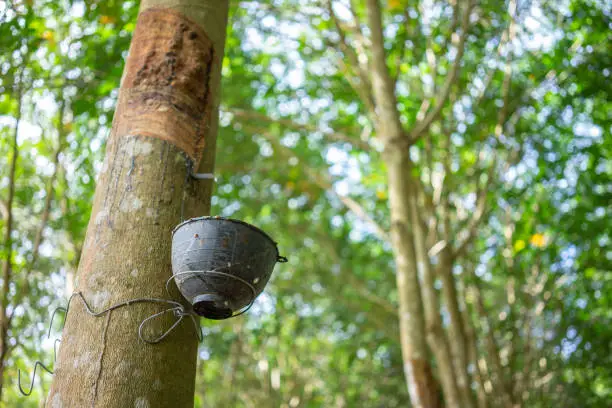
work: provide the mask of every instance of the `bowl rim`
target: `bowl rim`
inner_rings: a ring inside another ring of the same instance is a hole
[[[172,231],[172,237],[174,238],[175,233],[180,229],[186,225],[194,222],[205,221],[219,221],[230,222],[242,225],[247,227],[254,231],[258,232],[269,240],[273,244],[276,249],[277,257],[279,256],[278,243],[272,239],[271,236],[261,229],[253,225],[241,220],[230,218],[218,216],[202,216],[188,219],[182,222],[175,227]]]

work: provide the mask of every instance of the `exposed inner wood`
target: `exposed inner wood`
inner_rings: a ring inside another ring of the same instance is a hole
[[[139,15],[122,84],[115,120],[115,135],[125,136],[134,135],[152,137],[168,141],[181,149],[197,164],[200,159],[204,148],[206,131],[211,119],[211,104],[210,88],[211,70],[214,60],[213,44],[204,31],[180,13],[168,9],[150,8]]]

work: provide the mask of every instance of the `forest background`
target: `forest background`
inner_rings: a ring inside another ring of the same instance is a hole
[[[276,0],[272,1],[232,1],[225,56],[212,214],[242,219],[272,233],[289,262],[276,270],[269,286],[247,315],[220,323],[203,321],[205,340],[200,347],[195,406],[234,407],[397,407],[411,404],[402,341],[425,342],[434,382],[447,402],[454,386],[461,406],[604,407],[612,398],[612,315],[610,219],[612,192],[610,74],[611,5],[597,0],[420,1]],[[2,407],[37,407],[46,394],[51,377],[37,376],[32,396],[25,398],[17,390],[18,369],[27,384],[37,359],[52,367],[57,326],[47,339],[50,312],[71,293],[124,64],[139,7],[134,1],[65,1],[23,0],[0,2],[0,252],[3,267],[0,312],[0,383]],[[399,126],[410,142],[391,147],[409,152],[413,202],[411,228],[419,295],[402,298],[398,286],[389,199],[388,161],[380,110],[386,107],[378,76],[383,66],[389,77]],[[406,331],[397,318],[403,307],[422,314],[421,330]],[[378,4],[381,37],[373,27],[372,4]]]

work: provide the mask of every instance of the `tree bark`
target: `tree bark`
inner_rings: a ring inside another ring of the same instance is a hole
[[[439,300],[435,287],[435,280],[425,244],[426,234],[419,219],[416,200],[411,201],[411,212],[417,263],[422,273],[422,281],[421,286],[426,322],[427,341],[436,359],[444,397],[445,406],[449,408],[458,408],[462,406],[450,354],[448,340],[442,325]]]
[[[477,345],[476,332],[471,320],[471,313],[474,313],[468,308],[469,303],[466,298],[465,306],[462,315],[466,329],[466,336],[468,351],[468,361],[473,367],[474,376],[476,383],[477,404],[478,408],[489,408],[489,403],[484,384],[485,382],[484,375],[481,371],[478,362],[479,354]]]
[[[440,257],[441,264],[439,270],[442,282],[442,291],[450,321],[448,330],[450,339],[450,345],[457,384],[461,397],[463,407],[470,408],[475,406],[474,398],[471,388],[471,380],[467,369],[468,363],[468,350],[464,323],[459,306],[456,283],[452,270],[453,264],[449,248],[447,247],[441,252]]]
[[[220,75],[229,2],[216,0],[143,0],[122,81],[112,130],[94,199],[93,207],[75,283],[76,290],[82,294],[93,310],[97,312],[119,303],[138,298],[169,298],[163,286],[171,274],[170,259],[171,231],[184,217],[208,214],[210,207],[211,182],[193,181],[187,175],[188,163],[200,164],[200,171],[211,172],[213,168],[219,97]],[[197,336],[190,319],[186,319],[158,345],[148,345],[138,338],[138,328],[142,321],[168,307],[149,303],[132,304],[95,318],[87,313],[81,300],[75,297],[70,305],[47,407],[193,407],[197,354]],[[170,312],[148,322],[143,334],[151,339],[164,332],[174,321]]]
[[[387,149],[385,153],[388,170],[389,197],[391,213],[391,239],[394,249],[394,255],[396,266],[396,277],[399,296],[399,313],[401,346],[406,380],[411,400],[413,406],[427,408],[439,406],[437,388],[429,362],[425,336],[425,327],[414,245],[411,233],[410,201],[411,197],[410,185],[407,181],[411,171],[411,164],[407,151],[400,149]]]
[[[498,345],[493,332],[493,327],[489,319],[489,314],[486,308],[481,292],[477,278],[474,273],[474,282],[472,287],[475,295],[475,303],[480,319],[485,325],[486,333],[482,335],[485,339],[491,370],[491,380],[497,399],[497,405],[508,408],[512,408],[511,393],[510,388],[507,383],[505,377],[504,368],[501,362]]]

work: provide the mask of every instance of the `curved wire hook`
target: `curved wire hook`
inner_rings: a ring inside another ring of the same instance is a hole
[[[184,308],[174,307],[155,314],[144,319],[139,326],[138,333],[141,340],[148,344],[155,344],[159,343],[169,335],[181,322],[186,317],[190,317],[194,325],[197,337],[200,343],[203,339],[203,335],[202,330],[198,322],[192,313],[187,312]],[[173,312],[177,319],[167,330],[158,337],[152,340],[149,340],[144,337],[142,333],[143,328],[147,322],[155,318],[169,312]]]
[[[180,313],[182,311],[175,307],[161,311],[144,319],[139,326],[138,333],[140,339],[144,342],[148,344],[156,344],[160,342],[172,332],[177,325],[183,320],[185,315]],[[168,312],[173,312],[174,315],[178,317],[171,327],[169,328],[158,337],[152,340],[146,339],[143,335],[142,330],[146,323],[151,320]]]
[[[232,315],[231,317],[236,317],[241,315],[247,312],[253,305],[255,300],[256,299],[252,297],[250,302],[244,307],[240,310]]]
[[[88,302],[85,299],[82,292],[74,292],[70,297],[67,307],[65,309],[66,313],[68,312],[73,299],[77,297],[81,299],[85,308],[86,313],[94,317],[99,317],[107,313],[119,308],[139,303],[150,303],[170,305],[173,307],[148,317],[142,321],[139,327],[139,336],[145,343],[152,344],[156,344],[162,341],[183,319],[188,313],[182,304],[174,300],[158,298],[138,298],[118,303],[98,312],[92,309]],[[158,338],[151,340],[145,339],[142,335],[142,327],[150,320],[169,311],[174,311],[179,318],[171,327]],[[201,337],[201,333],[197,333],[199,340]]]
[[[58,343],[61,343],[61,338],[56,338],[54,341],[54,347],[53,345],[54,351],[54,362],[57,361],[57,347]]]
[[[196,334],[198,338],[198,341],[201,342],[203,341],[203,332],[201,326],[196,318],[193,313],[188,313],[188,315],[191,319],[196,329]]]
[[[28,396],[32,394],[35,379],[36,377],[37,369],[39,366],[46,371],[51,374],[53,374],[53,371],[48,368],[43,364],[39,361],[36,361],[34,368],[34,370],[30,383],[30,387],[29,391],[25,391],[22,386],[21,383],[21,370],[18,370],[18,386],[19,390],[24,396]]]
[[[165,287],[168,294],[170,295],[169,290],[169,286],[170,281],[174,281],[178,289],[175,278],[182,275],[192,274],[197,275],[215,275],[225,277],[236,280],[248,287],[251,291],[252,295],[248,304],[238,311],[233,313],[231,317],[236,317],[241,315],[247,312],[252,306],[257,296],[257,292],[254,286],[247,281],[235,275],[234,275],[216,270],[210,270],[206,271],[202,270],[195,270],[191,271],[179,272],[171,276],[166,282]],[[192,315],[192,319],[196,320],[195,319]],[[200,330],[201,333],[201,327]]]
[[[53,312],[52,313],[48,329],[47,338],[49,339],[50,337],[53,324],[55,316],[56,316],[57,312],[60,312],[67,313],[67,308],[61,306],[56,308],[55,308]],[[63,325],[65,325],[65,319],[62,327],[63,330]]]
[[[252,302],[256,297],[256,289],[247,281],[235,275],[224,272],[217,270],[192,270],[190,271],[179,272],[172,275],[166,282],[165,286],[168,293],[170,292],[168,286],[171,280],[175,280],[177,276],[178,277],[182,275],[192,274],[195,275],[204,275],[208,274],[211,275],[215,275],[229,278],[238,281],[246,286],[251,290],[252,294]]]

